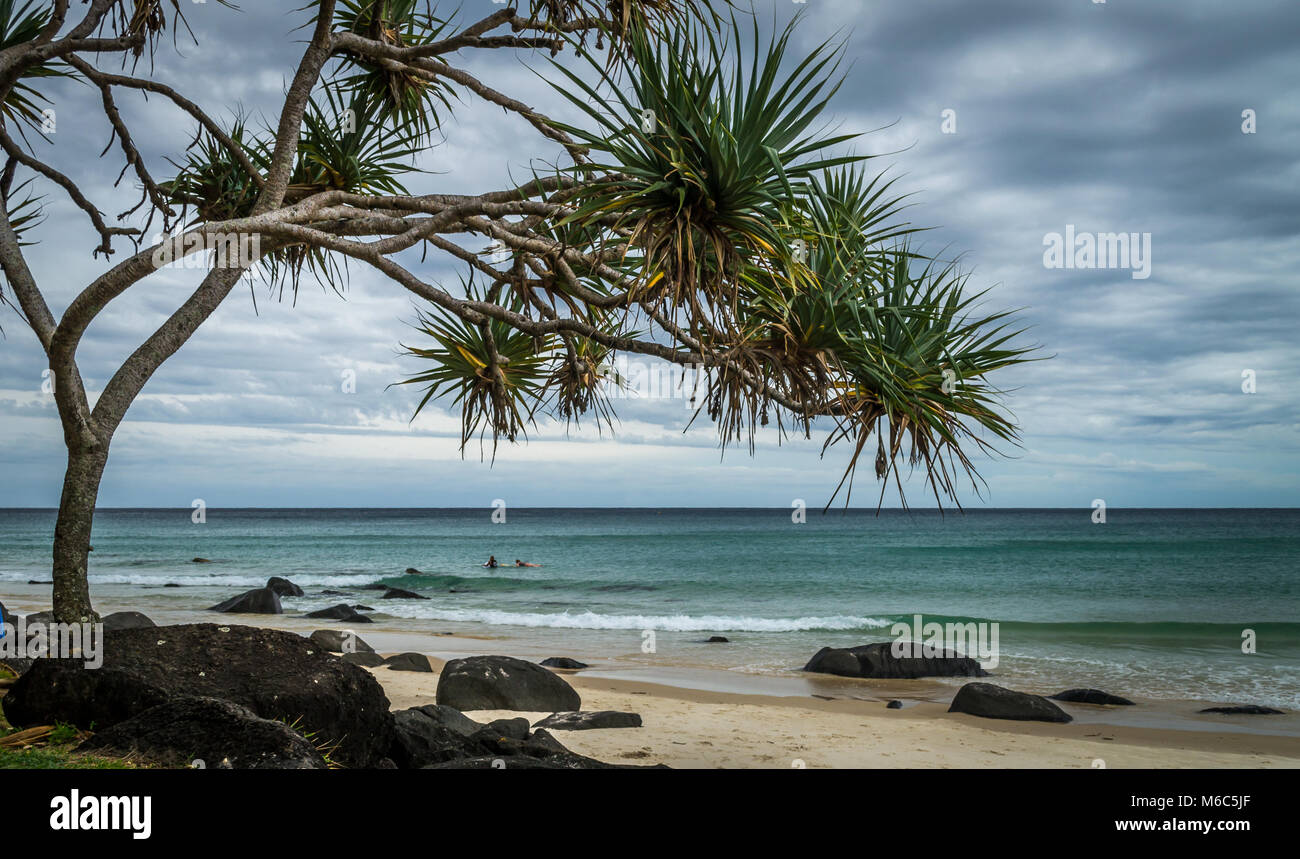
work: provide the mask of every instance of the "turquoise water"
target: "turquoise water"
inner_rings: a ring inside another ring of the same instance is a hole
[[[305,587],[308,597],[284,602],[288,613],[345,601],[319,592],[382,581],[424,594],[431,599],[373,601],[375,593],[354,590],[355,597],[412,629],[488,632],[570,651],[648,659],[639,649],[644,630],[657,630],[660,659],[758,673],[796,670],[821,645],[844,646],[889,639],[889,625],[921,613],[927,619],[999,622],[1000,676],[1036,688],[1094,685],[1128,695],[1300,706],[1300,510],[1110,510],[1105,524],[1092,524],[1090,510],[985,510],[941,516],[931,511],[808,512],[806,524],[794,524],[788,510],[508,510],[505,524],[492,523],[490,510],[371,510],[208,510],[206,524],[192,524],[189,510],[106,510],[97,514],[90,578],[96,595],[198,609],[280,574]],[[52,511],[0,511],[0,597],[30,579],[48,579]],[[544,564],[541,568],[482,568],[488,554]],[[1241,653],[1244,629],[1255,631],[1257,653]],[[714,633],[733,640],[725,647],[698,645]]]

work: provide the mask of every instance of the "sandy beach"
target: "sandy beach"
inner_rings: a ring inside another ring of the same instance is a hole
[[[1062,703],[1075,720],[1064,725],[987,719],[946,712],[956,686],[929,681],[872,681],[813,675],[795,678],[701,671],[667,665],[648,682],[645,671],[621,671],[586,653],[564,654],[592,662],[591,670],[558,672],[582,695],[582,709],[628,711],[642,715],[643,728],[554,732],[572,751],[604,761],[691,768],[1300,768],[1300,716],[1214,716],[1195,713],[1208,702],[1138,700],[1139,706],[1118,708]],[[428,655],[436,673],[370,669],[396,710],[436,703],[438,672],[449,657],[501,653],[539,661],[539,654],[524,652],[498,629],[485,629],[482,634],[422,634],[376,624],[357,627],[356,632],[383,655],[413,650]],[[312,630],[338,625],[294,616],[218,615],[207,611],[155,617],[159,623],[211,622],[263,626],[309,635]],[[472,711],[467,714],[479,722],[524,716],[533,724],[549,712]],[[904,701],[903,709],[885,709],[887,700]],[[35,609],[37,605],[13,600],[14,608]],[[131,607],[104,602],[104,612]]]

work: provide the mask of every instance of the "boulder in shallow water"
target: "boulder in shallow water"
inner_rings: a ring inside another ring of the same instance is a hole
[[[349,767],[372,767],[387,753],[392,731],[392,716],[382,688],[371,674],[329,654],[304,637],[284,631],[233,625],[190,624],[110,631],[104,635],[102,668],[86,669],[82,660],[38,658],[1,701],[8,721],[19,727],[65,723],[102,730],[176,698],[190,696],[219,698],[245,706],[262,718],[295,723],[305,732],[317,732],[316,742],[338,746],[332,757]]]
[[[424,600],[430,598],[411,591],[399,588],[390,588],[382,595],[381,599],[419,599]]]
[[[1135,706],[1134,701],[1099,690],[1083,688],[1076,688],[1063,691],[1048,697],[1052,699],[1066,702],[1098,705]]]
[[[375,649],[350,630],[316,630],[308,637],[322,649],[334,653],[369,652],[373,653]]]
[[[553,730],[566,730],[570,731],[600,729],[633,728],[642,727],[642,717],[636,713],[613,711],[579,711],[577,712],[555,713],[535,723],[534,727]]]
[[[437,691],[437,702],[461,710],[575,711],[581,709],[581,700],[577,691],[560,677],[537,664],[505,656],[491,655],[456,659],[447,662],[440,675]]]
[[[270,577],[267,582],[266,587],[274,591],[281,597],[300,597],[305,596],[303,589],[286,578],[278,577]]]
[[[422,653],[410,652],[403,652],[383,660],[390,670],[401,671],[409,671],[433,673],[434,669],[428,657]]]
[[[988,672],[981,668],[978,661],[951,651],[940,651],[936,656],[894,656],[891,641],[848,648],[835,648],[825,647],[818,651],[804,667],[804,671],[851,677],[896,679],[911,679],[934,676],[964,676],[977,677],[988,676]]]
[[[191,562],[198,564],[203,564],[212,563],[212,561],[208,559],[200,557],[194,557]]]
[[[1286,711],[1259,705],[1241,705],[1239,706],[1219,706],[1202,709],[1198,713],[1207,713],[1231,715],[1282,715]]]
[[[146,628],[156,627],[157,625],[154,621],[142,613],[134,611],[114,612],[101,618],[105,631],[121,629]]]
[[[327,608],[308,613],[304,617],[319,619],[329,619],[362,623],[372,623],[372,619],[359,613],[348,604],[339,604]]]
[[[1045,697],[1014,691],[990,683],[975,682],[965,684],[959,689],[950,706],[949,712],[964,713],[987,718],[1064,723],[1072,721],[1071,717]]]
[[[539,663],[544,667],[571,670],[586,669],[588,664],[566,657],[552,657],[543,660]]]
[[[106,751],[122,755],[136,753],[151,761],[173,766],[190,766],[200,759],[206,768],[257,769],[324,769],[328,765],[310,741],[281,721],[262,718],[246,707],[218,698],[182,696],[147,709],[128,719],[98,732],[80,745],[79,750]]]
[[[705,643],[729,643],[730,639],[724,636],[716,635],[708,638]]]
[[[407,575],[422,575],[423,573],[419,570],[415,568],[411,567],[412,568],[406,568],[404,572]]]
[[[283,614],[279,595],[273,590],[265,587],[251,590],[213,606],[208,610],[231,613],[272,614]]]

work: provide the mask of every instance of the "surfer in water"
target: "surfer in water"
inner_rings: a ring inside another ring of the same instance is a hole
[[[516,559],[515,564],[516,567],[539,567],[543,565],[535,563],[527,562],[523,562],[522,560]]]
[[[483,564],[484,567],[495,568],[499,566],[499,565],[494,555],[490,555],[489,560]]]

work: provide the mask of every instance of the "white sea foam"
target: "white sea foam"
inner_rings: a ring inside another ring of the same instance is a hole
[[[789,618],[738,617],[721,615],[611,615],[592,612],[530,613],[485,609],[458,609],[408,604],[386,606],[384,612],[398,617],[532,627],[603,630],[656,630],[686,632],[696,631],[785,632],[808,630],[849,630],[882,628],[891,624],[888,619],[844,615]]]

